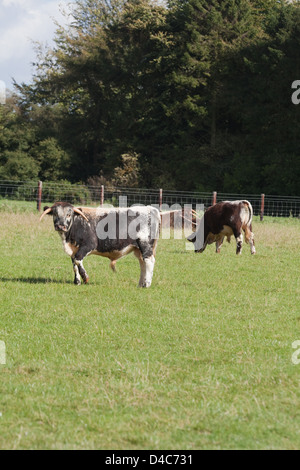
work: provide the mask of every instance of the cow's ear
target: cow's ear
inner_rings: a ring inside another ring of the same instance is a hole
[[[192,234],[187,237],[187,239],[189,242],[193,242],[194,243],[196,238],[196,234],[193,232]]]
[[[44,209],[44,211],[40,218],[40,222],[46,214],[52,214],[53,208],[51,207],[45,206]]]

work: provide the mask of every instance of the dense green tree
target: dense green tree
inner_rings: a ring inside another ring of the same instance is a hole
[[[12,95],[8,97],[5,105],[0,105],[0,179],[9,180],[25,180],[33,178],[37,178],[39,170],[39,163],[29,154],[35,140],[34,133],[30,125],[28,127],[22,118],[20,109],[18,108],[16,97]]]
[[[38,178],[52,180],[57,180],[63,178],[67,175],[70,164],[70,159],[68,154],[62,150],[56,138],[49,131],[49,118],[45,108],[31,107],[29,112],[27,108],[22,106],[19,99],[15,94],[8,97],[6,104],[0,106],[0,179],[9,180],[30,180]],[[51,112],[52,120],[53,116]]]
[[[60,108],[57,115],[64,138],[63,146],[74,156],[73,178],[79,175],[86,177],[103,171],[110,172],[118,165],[121,154],[141,145],[145,127],[150,126],[148,117],[153,106],[152,100],[157,80],[157,69],[160,65],[155,62],[159,56],[158,50],[164,39],[161,29],[166,11],[162,6],[155,5],[149,0],[132,0],[124,4],[118,0],[112,2],[87,0],[78,3],[73,13],[74,21],[71,27],[58,30],[56,41],[57,48],[44,54],[40,49],[33,84],[19,88],[28,103],[36,103]],[[142,147],[150,151],[149,146],[145,143]]]
[[[139,155],[139,184],[145,186],[163,186],[171,189],[228,191],[233,192],[263,192],[299,195],[299,108],[291,102],[291,83],[300,78],[299,51],[300,3],[281,0],[171,0],[165,3],[148,0],[79,0],[73,6],[71,23],[65,28],[58,27],[54,47],[46,50],[39,45],[32,83],[16,85],[19,96],[12,109],[0,107],[0,177],[28,178],[30,174],[47,180],[66,178],[72,181],[100,178],[110,180],[124,170],[124,155]]]
[[[299,108],[291,103],[291,84],[300,74],[300,9],[292,5],[276,2],[271,9],[262,10],[265,38],[257,44],[249,44],[241,49],[240,53],[229,60],[230,71],[225,78],[226,95],[222,114],[230,124],[230,133],[234,138],[234,153],[231,167],[226,170],[224,190],[242,191],[247,185],[250,192],[259,192],[263,187],[265,192],[286,195],[299,193],[300,160],[298,154],[300,129]],[[261,7],[263,2],[259,2]]]
[[[178,178],[182,185],[192,188],[207,189],[219,188],[223,182],[224,170],[229,166],[232,153],[232,143],[228,137],[230,131],[222,113],[223,96],[226,92],[224,85],[224,79],[228,74],[228,69],[231,57],[239,54],[241,48],[248,44],[255,44],[263,34],[262,29],[255,14],[253,5],[247,0],[228,0],[219,1],[190,0],[183,2],[171,2],[174,7],[175,28],[179,29],[176,63],[174,67],[173,78],[175,91],[173,108],[169,106],[169,112],[173,112],[174,118],[179,118],[178,126],[181,130],[178,141],[178,146],[181,150],[180,154],[184,156],[178,166]],[[188,176],[188,183],[184,182]]]

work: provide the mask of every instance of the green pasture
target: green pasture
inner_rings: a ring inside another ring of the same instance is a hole
[[[24,209],[6,203],[7,207],[0,206],[0,340],[5,344],[6,362],[0,366],[0,449],[300,449],[300,366],[292,362],[293,342],[300,339],[300,296],[299,263],[300,221],[296,219],[267,219],[263,222],[254,221],[257,255],[251,257],[249,246],[244,245],[242,256],[235,256],[235,243],[224,244],[218,256],[211,245],[202,255],[186,250],[186,240],[159,240],[153,283],[150,289],[138,289],[139,263],[132,254],[117,263],[117,274],[110,271],[108,259],[92,256],[86,259],[85,266],[90,277],[89,285],[74,286],[71,261],[63,251],[50,217],[38,223],[38,214],[24,204]]]

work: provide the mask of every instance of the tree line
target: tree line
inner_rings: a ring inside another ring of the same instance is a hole
[[[57,26],[54,48],[36,44],[36,59],[31,83],[14,84],[15,90],[0,108],[0,179],[31,179],[80,181],[183,190],[255,193],[263,191],[269,194],[299,195],[300,182],[300,107],[292,102],[292,83],[300,78],[300,3],[281,0],[182,0],[157,1],[147,0],[78,0],[73,6],[68,27]]]

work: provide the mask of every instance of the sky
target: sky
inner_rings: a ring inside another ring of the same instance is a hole
[[[66,9],[71,0],[0,0],[0,81],[5,83],[7,89],[13,90],[12,79],[14,78],[17,83],[27,83],[31,81],[33,69],[31,64],[36,58],[33,45],[33,41],[38,41],[44,44],[53,45],[53,39],[56,28],[54,23],[54,19],[62,25],[67,24],[67,19],[61,14],[61,7]]]

